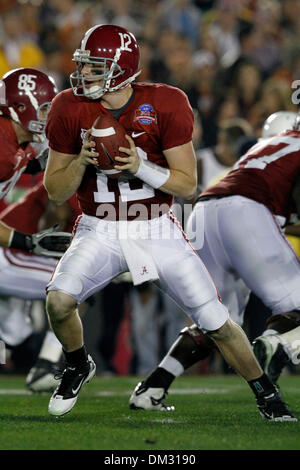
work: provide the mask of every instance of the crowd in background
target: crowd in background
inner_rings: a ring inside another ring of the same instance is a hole
[[[194,141],[199,163],[199,183],[200,189],[233,165],[242,152],[245,136],[250,143],[259,137],[263,121],[272,113],[281,110],[297,111],[297,107],[291,100],[293,81],[300,79],[300,0],[101,0],[95,1],[57,0],[0,0],[0,77],[9,70],[20,67],[33,67],[38,68],[53,76],[60,90],[69,87],[69,75],[75,68],[72,56],[86,30],[97,24],[107,23],[120,25],[134,33],[141,47],[141,72],[138,81],[163,82],[180,88],[187,94],[195,114],[195,134]],[[144,327],[144,335],[151,332],[145,327],[150,320],[154,333],[149,338],[149,350],[157,352],[151,363],[149,353],[142,357],[150,362],[143,366],[128,366],[127,372],[138,372],[143,374],[156,365],[157,359],[176,337],[175,331],[168,336],[166,325],[170,323],[167,311],[176,311],[149,286],[128,294],[126,286],[116,284],[116,288],[123,298],[115,319],[109,313],[114,309],[109,298],[107,315],[103,314],[102,322],[105,327],[98,350],[104,363],[103,370],[116,372],[115,346],[120,339],[120,324],[126,337],[126,313],[129,309],[133,312],[130,323],[131,332],[135,338],[128,355],[129,359],[138,356],[135,351],[147,348],[146,337],[137,345]],[[174,330],[180,330],[186,319],[177,313]],[[146,319],[140,326],[141,310],[148,308]],[[114,338],[107,336],[110,327]]]
[[[95,1],[57,0],[2,0],[0,6],[0,77],[10,69],[25,66],[37,67],[53,75],[60,90],[69,86],[69,75],[74,69],[72,56],[86,30],[96,24],[107,23],[123,26],[135,34],[141,46],[141,74],[138,80],[145,81],[163,82],[182,88],[187,94],[194,109],[198,109],[203,125],[203,146],[215,144],[217,126],[224,118],[243,117],[252,125],[254,131],[259,130],[262,121],[275,110],[295,110],[291,100],[291,83],[300,77],[300,45],[298,40],[300,27],[300,2],[296,0],[102,0]]]

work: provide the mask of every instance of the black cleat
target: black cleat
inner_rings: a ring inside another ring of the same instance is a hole
[[[50,400],[48,409],[49,413],[55,416],[61,416],[69,412],[75,405],[82,386],[90,381],[96,373],[96,366],[90,355],[88,357],[87,363],[80,369],[67,365],[62,374],[60,384],[53,394]]]
[[[281,422],[298,422],[297,418],[294,416],[285,403],[282,399],[279,392],[277,391],[270,394],[256,399],[259,412],[263,418],[270,421]]]
[[[167,393],[163,388],[152,388],[147,386],[144,382],[140,382],[136,387],[130,398],[129,404],[131,409],[136,410],[140,409],[152,411],[174,411],[175,407],[171,405],[166,405],[163,401]]]

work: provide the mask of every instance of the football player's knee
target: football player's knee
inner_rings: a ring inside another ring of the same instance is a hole
[[[56,272],[53,278],[50,282],[48,286],[48,291],[59,291],[68,293],[68,295],[73,297],[79,302],[84,288],[82,280],[76,273],[66,272]]]
[[[215,340],[218,341],[227,342],[231,341],[233,333],[233,325],[235,325],[235,324],[232,320],[228,318],[228,320],[218,329],[217,330],[208,332],[209,336]]]
[[[58,323],[62,321],[71,314],[72,314],[77,304],[75,299],[64,293],[57,291],[50,291],[47,296],[46,306],[50,321],[52,322]]]
[[[193,252],[188,254],[188,257],[184,251],[170,260],[162,267],[162,271],[169,285],[175,291],[183,306],[183,308],[190,309],[197,309],[202,305],[217,297],[217,294],[215,286],[199,258]]]
[[[217,330],[223,326],[229,317],[229,313],[226,307],[218,300],[217,296],[216,297],[203,304],[197,308],[190,311],[191,316],[198,327],[205,333]]]

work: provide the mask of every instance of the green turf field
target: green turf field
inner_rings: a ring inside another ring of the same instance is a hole
[[[258,413],[253,396],[246,384],[236,376],[209,377],[205,376],[182,377],[175,382],[166,401],[176,406],[176,412],[150,412],[129,410],[128,401],[131,391],[137,382],[136,378],[121,377],[113,378],[96,378],[89,384],[84,387],[73,410],[62,418],[55,418],[48,415],[47,408],[50,395],[32,395],[24,389],[24,378],[0,376],[0,450],[50,449],[149,450],[199,450],[203,449],[254,450],[272,449],[281,450],[300,449],[300,376],[282,377],[280,384],[286,400],[299,419],[299,423],[272,423],[264,421]]]

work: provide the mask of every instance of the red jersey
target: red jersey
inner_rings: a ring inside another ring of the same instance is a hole
[[[199,195],[199,199],[203,196],[228,195],[240,195],[254,200],[265,205],[274,215],[283,217],[287,220],[294,208],[292,197],[292,193],[293,187],[300,173],[300,131],[296,131],[288,130],[274,137],[259,142],[249,149],[245,155],[239,159],[230,172],[216,184],[210,187]]]
[[[39,231],[39,225],[40,219],[45,215],[47,208],[48,194],[41,180],[37,185],[32,188],[24,197],[17,202],[9,205],[7,208],[0,213],[0,220],[8,225],[21,232],[28,234],[33,234]],[[75,195],[67,201],[70,208],[70,217],[63,230],[68,232],[72,232],[73,226],[80,212],[78,204]],[[4,248],[5,252],[12,251],[16,253],[21,253],[29,258],[36,256],[32,253],[16,249],[11,249]]]
[[[119,121],[134,140],[139,153],[150,161],[163,167],[169,167],[162,151],[187,143],[192,140],[193,125],[193,112],[186,96],[180,89],[161,84],[137,83],[133,85],[134,95],[121,115]],[[143,218],[142,214],[139,209],[146,210],[145,218],[152,218],[167,212],[173,201],[173,197],[161,191],[156,190],[142,181],[134,177],[127,181],[111,179],[89,164],[77,192],[79,202],[83,212],[88,215],[115,220],[126,219],[131,220],[137,217]],[[93,101],[86,98],[74,96],[72,89],[61,91],[53,100],[48,116],[46,132],[50,147],[56,151],[68,154],[79,154],[86,130],[91,128],[99,114],[109,112],[97,101]]]
[[[0,199],[4,198],[7,193],[12,189],[24,171],[30,159],[36,157],[36,152],[30,144],[22,146],[18,145],[17,136],[10,120],[0,116],[0,146],[1,150],[0,155]]]
[[[15,229],[24,233],[31,234],[38,232],[40,219],[44,216],[47,208],[48,195],[42,181],[35,186],[21,199],[17,202],[9,205],[10,206],[0,213],[0,220],[10,226],[14,227]],[[64,231],[72,232],[72,229],[77,217],[81,214],[75,195],[67,201],[70,208],[70,217],[65,228],[63,227]]]

